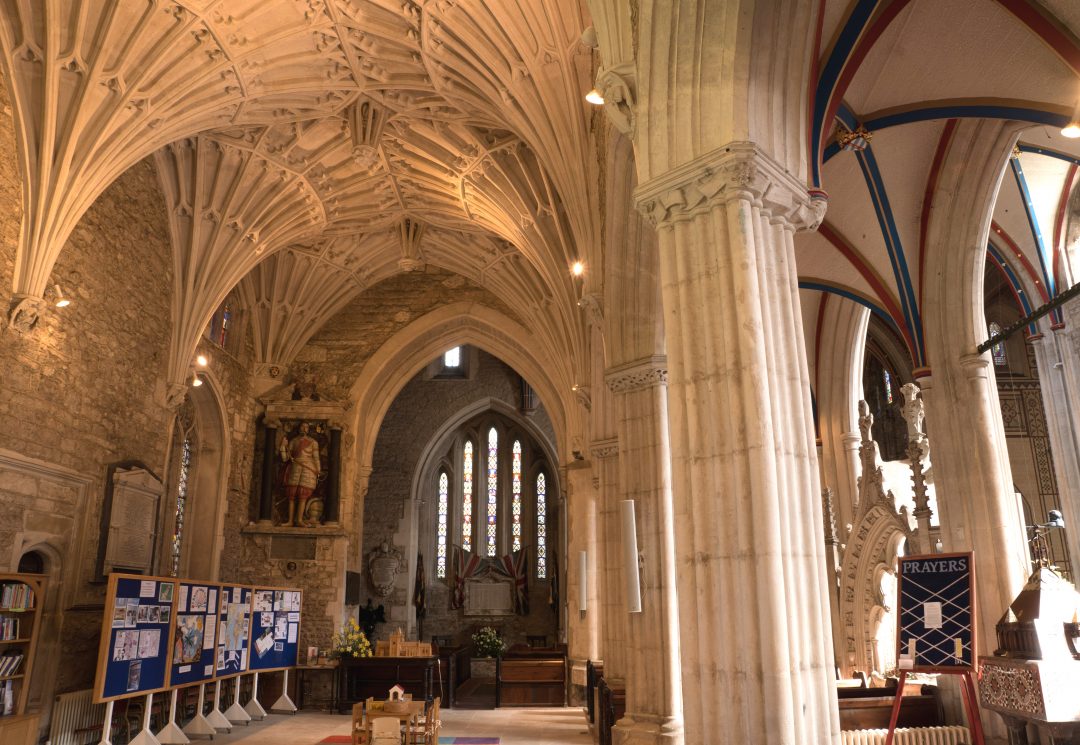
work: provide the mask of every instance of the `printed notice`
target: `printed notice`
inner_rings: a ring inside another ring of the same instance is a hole
[[[290,623],[288,626],[287,639],[288,644],[295,644],[297,640],[298,624],[294,623]]]
[[[959,638],[954,638],[954,656],[958,658],[963,658],[963,640]]]
[[[152,580],[144,580],[140,582],[140,597],[145,598],[156,598],[157,594],[157,583]]]
[[[942,626],[942,604],[939,602],[927,602],[923,604],[923,624],[926,629],[940,629]]]

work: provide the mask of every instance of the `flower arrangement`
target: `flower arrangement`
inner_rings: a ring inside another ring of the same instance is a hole
[[[471,636],[478,657],[500,657],[505,648],[505,644],[495,629],[489,626],[485,626]]]
[[[335,658],[354,658],[371,657],[373,653],[371,644],[362,630],[354,619],[351,619],[343,625],[340,632],[334,634],[332,642],[333,646],[331,656]]]

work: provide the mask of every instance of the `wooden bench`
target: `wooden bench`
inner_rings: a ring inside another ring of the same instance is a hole
[[[586,709],[587,719],[590,725],[596,724],[596,702],[597,688],[599,681],[603,675],[603,664],[588,660],[586,667]]]
[[[889,688],[841,688],[837,689],[841,730],[879,729],[888,727],[895,698],[895,687]],[[919,694],[905,694],[901,700],[901,706],[897,727],[936,727],[944,724],[942,711],[935,686],[924,686]]]
[[[565,659],[561,654],[558,658],[512,657],[498,659],[496,666],[496,707],[509,706],[561,706],[565,704],[565,686],[566,672]]]
[[[597,692],[597,732],[599,745],[612,745],[612,729],[616,722],[625,715],[626,701],[625,688],[613,688],[609,686],[607,680],[601,677],[598,683]]]
[[[471,663],[471,646],[466,646],[438,646],[437,655],[441,663],[438,668],[438,673],[441,677],[442,687],[440,691],[442,698],[442,707],[453,708],[456,702],[457,691],[458,687],[469,679]]]

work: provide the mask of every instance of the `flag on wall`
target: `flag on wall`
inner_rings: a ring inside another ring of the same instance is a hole
[[[558,551],[551,551],[549,566],[550,576],[549,605],[558,619],[559,611],[559,582],[558,555]]]
[[[424,566],[422,553],[418,553],[413,602],[416,609],[416,617],[418,621],[422,620],[426,614],[426,586]]]
[[[451,609],[463,608],[464,603],[465,580],[475,574],[481,563],[480,557],[474,553],[465,551],[459,546],[454,545],[453,549],[452,574],[450,578],[451,600]]]
[[[513,580],[515,589],[515,609],[518,614],[525,615],[529,614],[527,555],[527,547],[509,555],[505,555],[500,558],[503,572]]]

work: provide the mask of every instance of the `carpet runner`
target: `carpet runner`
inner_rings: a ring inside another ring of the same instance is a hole
[[[439,737],[439,745],[500,745],[500,739],[496,737],[479,737],[449,736],[449,737]],[[349,745],[352,738],[348,735],[332,735],[320,741],[319,745]]]

